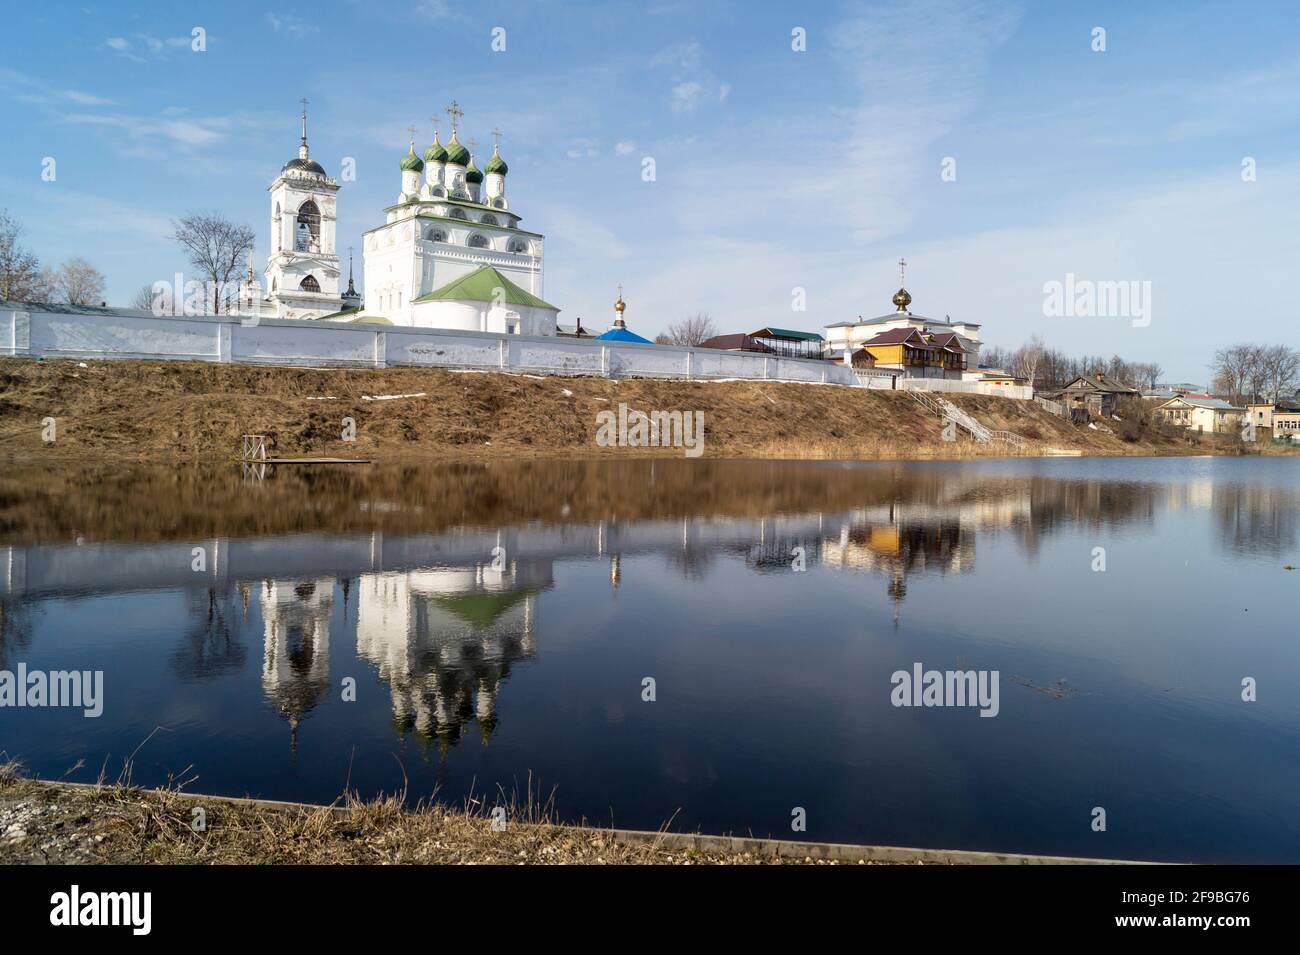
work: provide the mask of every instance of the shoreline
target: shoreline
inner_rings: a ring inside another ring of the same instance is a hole
[[[643,831],[564,824],[552,819],[547,806],[512,807],[508,815],[524,817],[495,830],[489,812],[426,803],[408,809],[392,799],[364,802],[352,798],[330,806],[193,793],[172,789],[149,789],[120,784],[86,784],[33,779],[8,773],[0,779],[0,864],[48,863],[205,864],[628,864],[1119,865],[1160,864],[1116,860],[995,852],[813,842],[739,836]],[[201,810],[205,830],[193,831]]]

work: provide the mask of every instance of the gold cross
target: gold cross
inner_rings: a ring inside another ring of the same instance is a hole
[[[457,130],[459,119],[465,114],[459,107],[454,98],[451,104],[445,110],[451,118],[453,136]]]

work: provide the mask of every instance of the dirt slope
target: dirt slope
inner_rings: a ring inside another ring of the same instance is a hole
[[[748,382],[700,382],[542,377],[402,368],[379,370],[281,368],[196,362],[35,360],[0,358],[0,454],[14,462],[64,458],[126,458],[171,461],[237,457],[242,433],[266,434],[274,455],[321,455],[383,458],[682,454],[681,449],[639,450],[596,446],[597,414],[625,402],[633,410],[704,412],[706,457],[873,458],[955,457],[1010,454],[1005,446],[942,441],[941,422],[904,393],[827,386]],[[992,397],[955,396],[955,401],[986,425],[1030,438],[1029,454],[1047,447],[1079,449],[1089,454],[1208,453],[1213,447],[1191,446],[1181,438],[1148,434],[1136,443],[1061,421],[1033,403]],[[42,421],[55,418],[55,441],[42,441]],[[355,442],[342,441],[345,416],[355,420]],[[367,400],[362,396],[417,395],[389,400]]]

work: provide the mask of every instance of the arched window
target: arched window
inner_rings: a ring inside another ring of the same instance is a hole
[[[311,275],[307,275],[301,282],[299,287],[301,291],[312,292],[320,292],[321,290],[318,281]]]
[[[467,216],[463,209],[455,208],[450,211],[450,217],[454,219],[467,220]]]
[[[425,238],[429,241],[434,242],[447,242],[447,235],[443,230],[432,227],[427,230]]]
[[[519,254],[529,254],[529,249],[527,243],[519,238],[513,238],[509,240],[507,248],[508,252]]]
[[[497,197],[492,200],[492,205],[496,208],[501,209],[505,209],[506,205],[504,197]]]
[[[486,225],[495,226],[499,224],[497,218],[490,214],[484,214],[482,217],[481,222]]]
[[[295,227],[295,251],[320,252],[320,216],[319,209],[313,201],[308,200],[300,208],[298,212]]]
[[[470,236],[467,245],[471,248],[489,248],[489,242],[487,238],[477,233]]]

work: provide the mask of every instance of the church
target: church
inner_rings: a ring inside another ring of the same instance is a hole
[[[260,289],[251,274],[241,297],[241,308],[288,318],[533,335],[556,335],[558,309],[543,299],[544,236],[524,229],[506,194],[507,164],[500,154],[499,130],[491,157],[479,168],[470,150],[459,141],[461,111],[454,101],[448,108],[452,133],[444,146],[435,127],[432,143],[420,154],[416,152],[413,126],[409,150],[398,162],[400,184],[394,203],[385,209],[383,223],[363,233],[364,302],[355,289],[350,256],[347,289],[340,294],[341,272],[336,242],[337,181],[309,156],[305,102],[298,158],[289,160],[271,185],[271,249],[265,272],[268,292],[259,309]]]

